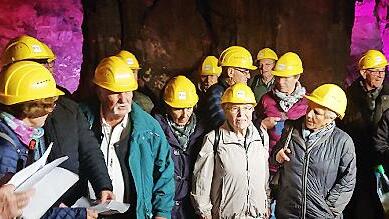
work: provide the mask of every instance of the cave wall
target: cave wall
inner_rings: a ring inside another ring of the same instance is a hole
[[[160,89],[170,76],[178,74],[184,74],[195,77],[198,66],[205,55],[219,55],[222,50],[231,45],[241,45],[250,50],[253,56],[263,47],[271,47],[280,55],[288,51],[295,51],[301,56],[305,70],[302,79],[309,91],[322,83],[331,82],[342,84],[347,72],[346,66],[349,61],[351,32],[353,23],[354,11],[354,1],[322,0],[309,1],[297,0],[292,1],[282,0],[228,0],[100,0],[84,0],[84,60],[81,85],[79,92],[84,95],[88,94],[94,69],[100,59],[106,56],[115,54],[122,48],[134,52],[139,59],[143,68],[141,72],[147,80],[150,87]]]
[[[171,75],[184,74],[195,77],[198,66],[205,55],[219,55],[222,50],[231,45],[241,45],[250,50],[253,56],[263,47],[270,47],[276,50],[279,55],[289,51],[295,51],[302,57],[305,71],[301,79],[310,91],[319,84],[327,82],[342,84],[350,68],[350,46],[351,32],[359,31],[360,36],[373,34],[362,29],[367,25],[352,26],[354,19],[354,7],[370,2],[374,2],[374,10],[368,13],[375,18],[369,18],[380,27],[378,33],[379,38],[386,39],[388,35],[386,30],[387,0],[365,0],[355,3],[351,0],[320,0],[310,1],[296,0],[292,1],[282,0],[120,0],[65,0],[61,1],[41,0],[30,1],[24,0],[0,0],[0,47],[1,51],[9,39],[24,33],[30,34],[47,43],[57,55],[56,68],[56,78],[58,83],[73,91],[77,88],[80,77],[80,84],[77,94],[87,97],[90,93],[91,81],[95,67],[102,58],[116,53],[122,48],[132,51],[138,58],[142,66],[141,73],[156,93]],[[351,52],[361,50],[360,42],[351,47]],[[368,44],[387,50],[384,43]]]
[[[72,92],[78,88],[82,59],[82,49],[83,37],[81,27],[83,18],[82,5],[80,0],[65,0],[61,1],[45,0],[36,0],[32,1],[22,0],[0,0],[0,51],[2,51],[10,39],[17,37],[23,34],[28,34],[48,44],[55,54],[57,58],[55,64],[55,77],[58,84],[66,88]]]

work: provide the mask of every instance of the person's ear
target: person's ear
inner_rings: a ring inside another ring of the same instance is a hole
[[[362,69],[359,71],[363,79],[366,79],[367,70],[363,69]]]
[[[227,72],[228,77],[231,78],[233,77],[234,73],[234,69],[230,67],[228,67]]]

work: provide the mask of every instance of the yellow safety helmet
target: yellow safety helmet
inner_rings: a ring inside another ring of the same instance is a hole
[[[116,56],[120,58],[126,63],[129,65],[132,70],[139,69],[141,69],[139,63],[134,54],[130,52],[125,50],[121,50]]]
[[[10,41],[7,45],[2,55],[1,62],[2,66],[4,66],[18,61],[27,60],[47,60],[47,62],[51,62],[56,58],[54,54],[50,48],[45,44],[41,42],[35,38],[27,35],[23,35]]]
[[[246,49],[240,46],[231,46],[224,50],[221,54],[219,60],[219,65],[222,66],[235,67],[253,70],[257,70],[257,67],[253,65],[253,60],[251,55],[249,51]]]
[[[218,76],[221,74],[222,70],[223,69],[219,66],[218,65],[218,59],[214,56],[207,56],[204,60],[202,64],[201,71],[200,70],[200,75],[214,75]]]
[[[313,102],[329,109],[336,113],[339,117],[342,120],[345,114],[347,103],[347,98],[345,92],[338,86],[334,84],[325,84],[316,88],[310,95],[306,95],[305,97],[309,100]]]
[[[184,76],[180,75],[171,79],[167,84],[164,91],[163,98],[166,103],[170,106],[174,108],[189,108],[194,107],[197,103],[199,99],[197,94],[196,91],[195,85],[187,78]]]
[[[40,64],[32,61],[21,61],[12,64],[4,70],[0,75],[0,103],[7,105],[11,105],[28,101],[44,98],[54,97],[65,94],[63,92],[56,88],[56,83],[50,71]]]
[[[303,69],[302,62],[299,56],[295,53],[291,52],[287,52],[279,58],[279,59],[276,63],[274,70],[272,72],[273,75],[281,77],[288,77],[296,75],[303,73]]]
[[[362,69],[367,69],[382,68],[388,65],[388,62],[386,58],[380,51],[376,50],[368,50],[361,58],[359,61],[359,67],[362,71]]]
[[[243,83],[236,83],[236,84],[228,88],[224,93],[221,99],[222,104],[226,103],[243,104],[251,104],[256,105],[256,102],[254,94],[251,89],[250,87]]]
[[[116,56],[110,56],[101,60],[95,71],[93,82],[97,85],[108,90],[115,92],[127,92],[136,90],[138,87],[137,81],[135,79],[133,72],[123,60]]]
[[[278,60],[278,56],[277,55],[272,49],[268,48],[264,48],[259,51],[257,55],[257,59],[258,61],[264,59],[269,59]]]

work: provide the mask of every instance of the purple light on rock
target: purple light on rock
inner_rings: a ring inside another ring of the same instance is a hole
[[[346,84],[348,85],[359,76],[357,63],[363,53],[370,49],[376,49],[381,51],[387,56],[389,53],[389,29],[386,27],[388,22],[387,17],[387,11],[389,4],[389,0],[384,0],[378,1],[377,5],[375,0],[364,0],[361,2],[356,1],[355,6],[355,15],[354,24],[352,32],[351,47],[351,63],[348,67],[350,73],[346,80]]]
[[[83,37],[81,28],[83,16],[81,0],[65,0],[61,1],[43,0],[28,1],[0,0],[0,50],[2,51],[9,40],[23,34],[26,34],[35,37],[48,45],[56,55],[55,68],[55,78],[58,84],[66,88],[72,92],[76,90],[79,82],[82,59],[82,49]]]

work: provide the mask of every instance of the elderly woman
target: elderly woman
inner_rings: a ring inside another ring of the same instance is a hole
[[[198,101],[195,85],[189,79],[184,76],[178,76],[171,79],[167,84],[164,90],[163,99],[165,103],[164,112],[154,116],[161,126],[165,134],[170,145],[171,153],[174,164],[174,168],[176,189],[174,198],[175,204],[172,211],[172,219],[178,219],[195,218],[195,212],[190,202],[190,198],[189,194],[191,186],[192,175],[194,164],[202,143],[205,128],[202,122],[193,111],[194,107]]]
[[[48,143],[44,141],[44,129],[42,128],[48,116],[54,109],[59,95],[65,94],[56,88],[56,84],[54,79],[49,70],[42,65],[35,62],[27,61],[20,61],[9,66],[2,71],[0,75],[0,131],[2,134],[0,137],[0,178],[5,178],[19,171],[34,162],[42,156]],[[66,215],[73,218],[97,218],[97,214],[92,212],[88,212],[84,209],[60,208],[53,208],[43,217],[54,218],[60,218]]]
[[[305,118],[287,122],[283,133],[281,139],[277,144],[271,160],[272,163],[282,165],[279,170],[280,178],[280,188],[276,208],[276,218],[342,218],[342,212],[349,201],[350,201],[355,184],[356,172],[356,162],[354,146],[353,142],[350,136],[335,126],[335,120],[338,116],[340,119],[344,118],[347,101],[346,95],[342,89],[336,85],[332,84],[325,84],[314,90],[311,95],[305,97],[309,100],[307,112]]]
[[[265,130],[258,131],[252,123],[252,114],[256,103],[254,95],[250,88],[246,85],[242,83],[237,83],[227,89],[222,97],[222,106],[226,116],[227,120],[221,127],[207,134],[205,137],[203,145],[196,162],[194,170],[192,196],[193,202],[197,213],[203,218],[267,218],[268,214],[268,176],[268,136]]]

